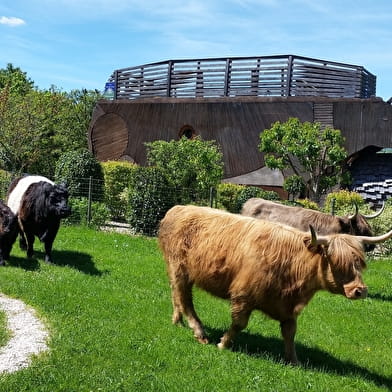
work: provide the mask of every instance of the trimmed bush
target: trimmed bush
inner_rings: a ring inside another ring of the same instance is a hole
[[[295,201],[295,205],[299,206],[298,205],[308,209],[319,210],[318,204],[315,202],[308,199],[296,199]]]
[[[273,191],[267,191],[257,187],[252,186],[248,186],[226,183],[222,183],[218,185],[218,204],[224,208],[228,211],[234,213],[239,213],[241,210],[243,204],[249,199],[253,197],[261,198],[269,200],[279,200],[279,197],[277,193]]]
[[[240,185],[229,183],[220,183],[217,188],[217,198],[219,207],[221,207],[232,213],[238,213],[238,196],[243,187],[244,186]]]
[[[184,204],[197,202],[201,195],[208,195],[211,187],[216,187],[223,177],[223,162],[222,153],[215,141],[205,141],[198,137],[190,140],[183,136],[180,140],[172,140],[168,142],[160,140],[145,144],[147,148],[147,160],[149,165],[159,167],[166,178],[169,185],[177,189],[177,199],[178,203]]]
[[[128,221],[136,233],[152,236],[156,235],[160,221],[168,210],[175,204],[173,188],[169,186],[167,181],[162,171],[156,167],[137,167],[134,172],[133,187],[124,192],[124,197],[128,202]]]
[[[341,190],[336,192],[332,192],[327,195],[323,211],[330,214],[333,210],[335,215],[339,215],[341,216],[355,213],[355,203],[361,211],[361,212],[366,213],[370,213],[370,208],[365,205],[365,201],[359,193],[351,191],[345,190]]]
[[[97,201],[102,200],[103,192],[103,180],[104,180],[102,168],[99,162],[89,150],[79,150],[77,151],[69,151],[60,156],[55,169],[55,181],[58,183],[66,182],[70,196],[77,196],[88,197],[89,190],[88,181],[90,177],[94,180],[94,184],[95,188],[92,194],[92,199]]]
[[[129,209],[127,205],[127,200],[126,195],[129,190],[133,188],[135,173],[138,167],[137,165],[129,162],[121,161],[109,161],[101,163],[104,176],[104,187],[105,201],[110,211],[113,220],[126,220],[127,212]]]
[[[242,211],[241,210],[242,206],[248,199],[256,197],[257,198],[261,198],[269,200],[280,200],[280,199],[277,193],[273,191],[267,191],[257,187],[251,186],[244,186],[240,191],[238,195],[236,207],[238,212]]]
[[[64,224],[72,224],[89,225],[97,228],[103,225],[108,221],[110,217],[110,213],[108,207],[104,203],[100,202],[91,202],[91,211],[90,221],[88,221],[88,199],[83,197],[78,197],[72,198],[72,196],[69,200],[69,204],[72,210],[72,215],[64,220]]]

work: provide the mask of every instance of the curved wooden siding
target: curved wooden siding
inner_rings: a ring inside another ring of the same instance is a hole
[[[130,100],[100,101],[95,108],[89,132],[89,145],[92,152],[101,160],[118,159],[126,155],[140,165],[146,164],[146,151],[144,143],[157,140],[167,140],[178,139],[180,131],[186,127],[191,128],[205,140],[216,140],[222,149],[225,167],[225,178],[236,177],[264,167],[263,156],[258,149],[260,131],[269,128],[276,121],[285,121],[290,117],[296,117],[303,121],[318,121],[341,130],[346,140],[345,146],[350,155],[370,145],[381,147],[392,147],[392,106],[379,99],[363,99],[307,97],[235,97],[231,98],[201,98],[189,99],[161,98]]]

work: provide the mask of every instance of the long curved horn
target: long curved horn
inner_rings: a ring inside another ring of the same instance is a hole
[[[327,244],[328,240],[327,237],[323,236],[319,236],[318,238],[315,230],[312,225],[309,225],[309,227],[311,234],[311,244],[313,247],[317,247],[317,245],[320,245]]]
[[[375,244],[386,241],[387,240],[391,238],[392,238],[392,230],[391,230],[383,235],[371,237],[369,236],[356,236],[356,238],[360,240],[362,243],[367,244]]]
[[[363,217],[367,219],[372,219],[377,217],[384,211],[385,207],[385,203],[384,200],[381,208],[381,209],[375,213],[371,215],[364,215],[363,213]]]
[[[351,215],[348,215],[347,218],[351,220],[352,219],[357,216],[357,215],[359,211],[359,209],[357,203],[353,202],[355,203],[353,203],[355,207],[355,213]]]

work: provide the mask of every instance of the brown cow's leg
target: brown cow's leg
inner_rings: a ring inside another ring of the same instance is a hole
[[[188,281],[186,274],[169,271],[171,278],[172,299],[173,307],[173,313],[172,320],[174,324],[176,324],[182,321],[182,315],[183,313],[186,317],[190,328],[194,331],[194,335],[200,343],[207,344],[208,340],[201,322],[195,311],[192,298],[192,283]]]
[[[282,336],[283,336],[285,348],[285,361],[294,365],[297,365],[298,363],[295,347],[294,339],[296,332],[296,319],[290,319],[280,323]]]
[[[244,300],[233,300],[231,305],[232,309],[232,323],[228,331],[223,335],[219,344],[218,343],[218,348],[222,349],[230,347],[237,333],[244,329],[248,325],[249,318],[253,309],[249,307],[248,301]]]

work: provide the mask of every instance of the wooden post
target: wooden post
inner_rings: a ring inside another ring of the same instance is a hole
[[[224,96],[228,96],[229,87],[230,79],[230,73],[231,59],[227,58],[226,61],[225,77],[224,90]]]
[[[287,78],[286,91],[286,97],[291,96],[292,75],[293,60],[293,56],[291,54],[288,58]]]
[[[171,59],[168,63],[168,67],[167,82],[167,89],[166,96],[169,97],[171,96],[171,88],[172,74],[173,62]]]

